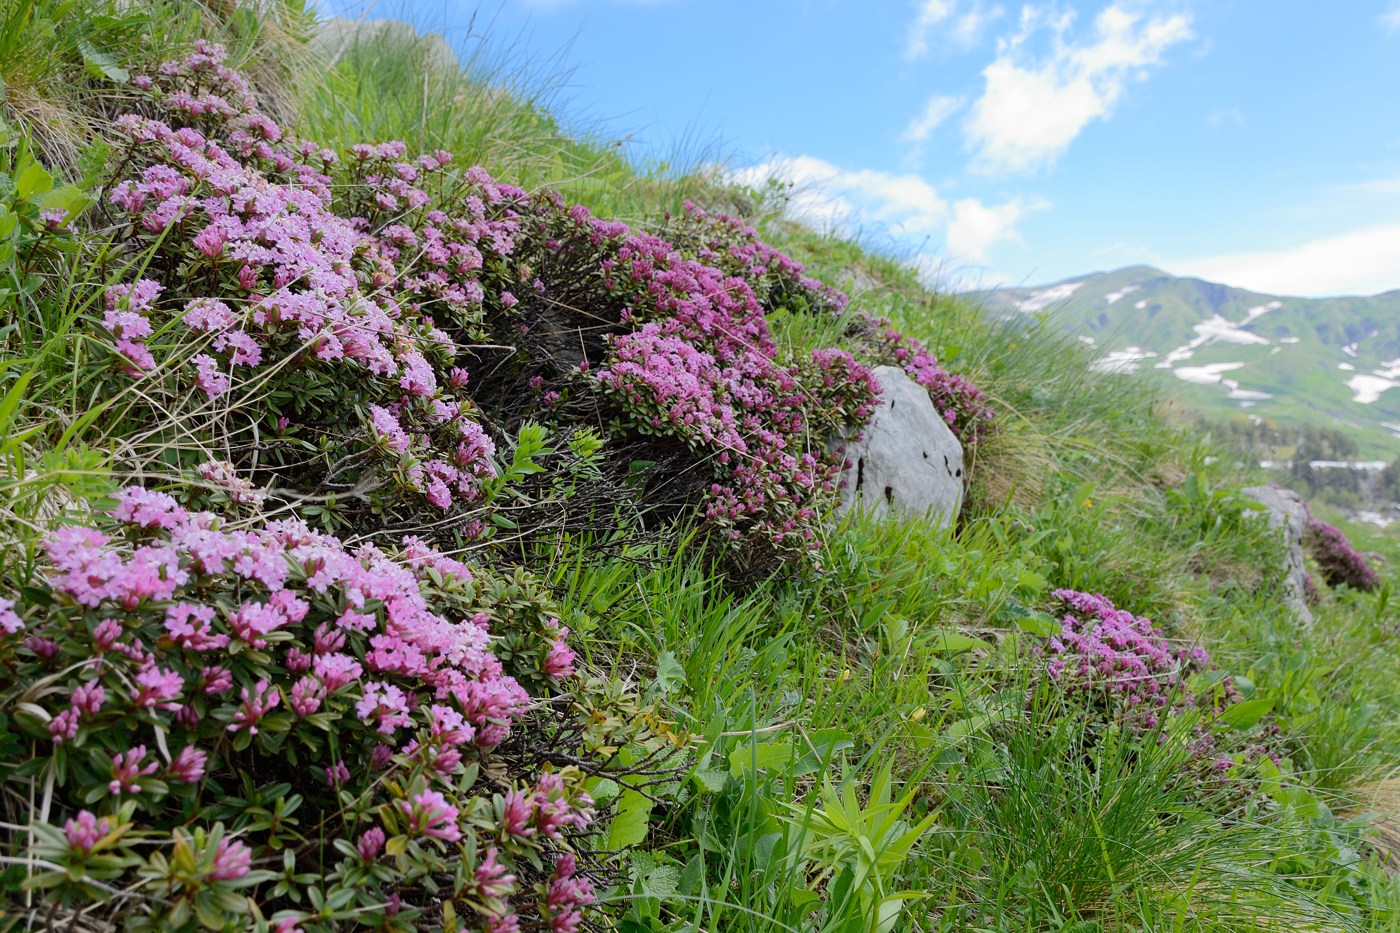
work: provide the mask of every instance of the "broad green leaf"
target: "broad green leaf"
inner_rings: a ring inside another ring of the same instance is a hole
[[[1225,722],[1236,729],[1247,729],[1256,725],[1260,719],[1274,708],[1276,697],[1266,697],[1237,703],[1225,709],[1220,715]]]
[[[105,77],[117,83],[125,84],[130,78],[129,72],[119,64],[115,57],[98,49],[88,39],[80,39],[77,44],[88,72],[94,77]]]
[[[607,848],[611,850],[619,850],[631,847],[640,843],[646,838],[650,813],[653,805],[651,800],[644,795],[634,790],[625,790],[620,798],[617,810],[608,831]]]
[[[36,162],[31,162],[18,173],[15,182],[17,196],[24,200],[30,200],[49,191],[53,185],[53,176]]]
[[[76,217],[89,207],[93,202],[93,198],[83,190],[73,185],[64,185],[48,191],[38,198],[37,202],[42,209],[59,209],[67,211],[70,220]]]
[[[760,770],[786,764],[792,759],[792,746],[790,742],[779,742],[740,746],[733,750],[728,757],[731,775],[738,779],[748,770]]]

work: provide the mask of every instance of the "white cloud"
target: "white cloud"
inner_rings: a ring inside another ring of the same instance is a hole
[[[985,87],[965,126],[969,146],[976,151],[976,167],[988,171],[1029,171],[1051,164],[1090,122],[1109,117],[1130,80],[1143,78],[1168,47],[1191,37],[1190,18],[1187,14],[1147,17],[1112,4],[1095,18],[1093,37],[1086,43],[1077,45],[1065,39],[1075,16],[1071,13],[1054,15],[1035,7],[1024,7],[1018,34],[999,43],[997,58],[983,71]],[[1027,51],[1031,38],[1045,30],[1053,37],[1050,55],[1037,58]]]
[[[896,174],[873,170],[845,170],[816,157],[803,155],[794,157],[777,157],[761,164],[729,173],[729,177],[738,183],[759,186],[771,178],[789,183],[788,211],[793,216],[821,228],[850,227],[864,220],[874,220],[888,225],[895,234],[927,234],[943,228],[948,214],[948,204],[926,180],[912,173]]]
[[[981,0],[976,0],[959,10],[958,0],[920,0],[913,23],[909,27],[905,54],[908,59],[918,59],[928,54],[934,33],[940,26],[942,34],[964,49],[970,48],[978,42],[987,26],[1002,16],[1005,11],[998,4],[987,8]]]
[[[922,113],[909,123],[901,137],[904,141],[924,142],[932,132],[963,105],[962,99],[943,95],[934,95],[928,100]]]
[[[910,27],[905,55],[912,59],[919,58],[928,53],[930,35],[934,27],[952,15],[954,8],[954,0],[920,0],[915,20]]]
[[[912,173],[897,174],[874,170],[845,170],[815,156],[779,157],[754,166],[727,173],[730,181],[757,187],[774,178],[789,183],[788,214],[817,227],[854,233],[862,223],[877,222],[890,234],[908,245],[913,238],[942,238],[948,253],[943,259],[981,263],[994,243],[1019,240],[1015,225],[1027,211],[1045,206],[1039,202],[1028,204],[1018,199],[999,205],[988,205],[968,197],[950,205],[924,178]],[[938,262],[929,257],[924,263],[937,266]]]
[[[953,254],[974,262],[986,262],[988,248],[996,242],[1006,240],[1021,240],[1015,226],[1027,210],[1019,198],[999,205],[986,205],[975,199],[961,199],[953,204],[953,214],[946,237],[948,249]]]
[[[951,26],[950,34],[954,41],[964,48],[970,48],[976,44],[987,26],[1002,16],[1005,10],[1000,6],[994,6],[989,9],[983,7],[981,0],[976,0],[972,6],[958,15]]]
[[[1394,34],[1400,31],[1400,0],[1392,0],[1387,10],[1380,18],[1380,23],[1386,30],[1388,34]]]
[[[1367,295],[1400,288],[1400,224],[1369,228],[1307,242],[1277,251],[1229,254],[1169,264],[1173,269],[1209,280],[1265,293],[1302,296]]]

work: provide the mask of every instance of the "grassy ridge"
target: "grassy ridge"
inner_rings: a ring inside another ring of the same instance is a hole
[[[600,213],[644,225],[691,197],[745,212],[769,241],[803,260],[818,278],[850,290],[856,308],[887,318],[929,343],[944,364],[974,379],[1000,411],[999,430],[972,452],[969,503],[956,530],[851,517],[826,530],[818,573],[733,586],[685,534],[645,545],[603,536],[572,536],[491,557],[528,566],[551,584],[590,672],[641,686],[692,739],[682,768],[642,795],[621,791],[602,845],[618,848],[619,883],[606,896],[605,918],[627,930],[1391,930],[1400,922],[1400,892],[1364,815],[1382,799],[1400,756],[1398,616],[1389,594],[1324,593],[1315,626],[1300,630],[1279,599],[1278,544],[1232,491],[1245,481],[1204,437],[1166,419],[1152,390],[1093,373],[1068,336],[989,324],[978,309],[924,289],[911,271],[848,242],[815,234],[768,211],[758,195],[720,188],[712,176],[631,164],[611,146],[568,138],[539,99],[500,83],[484,59],[459,72],[404,32],[373,32],[326,64],[308,40],[315,24],[291,3],[265,18],[219,4],[114,5],[84,17],[74,5],[21,2],[0,31],[6,119],[60,175],[81,176],[84,144],[111,100],[91,99],[128,41],[153,59],[200,36],[222,39],[303,136],[338,145],[396,137],[415,149],[445,148],[509,181],[556,188]],[[1203,795],[1187,782],[1190,719],[1142,742],[1112,729],[1040,677],[1047,608],[1057,588],[1094,592],[1155,621],[1180,645],[1202,644],[1219,666],[1269,701],[1278,765],[1239,764],[1252,800],[1228,799],[1230,787]],[[90,250],[45,272],[44,290],[7,292],[0,413],[7,439],[5,537],[14,577],[24,576],[38,530],[107,490],[131,466],[133,443],[108,400],[92,399],[72,373],[107,268],[100,235]],[[793,347],[822,345],[810,319],[773,319],[777,340]],[[35,36],[55,36],[40,56]]]

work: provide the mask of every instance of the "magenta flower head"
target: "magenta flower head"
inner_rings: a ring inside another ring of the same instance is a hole
[[[399,807],[409,819],[409,829],[411,834],[432,837],[448,842],[457,842],[462,834],[457,824],[458,811],[438,791],[424,791],[413,796],[410,801],[399,801]]]
[[[88,854],[98,842],[111,831],[110,822],[105,818],[98,820],[89,810],[81,810],[75,818],[67,820],[64,827],[65,836],[73,853]]]
[[[242,842],[225,838],[220,840],[217,846],[213,862],[207,876],[210,881],[231,881],[244,877],[251,869],[251,850]]]
[[[363,862],[370,863],[375,861],[382,850],[386,840],[385,834],[382,828],[375,826],[362,833],[356,844],[356,849]]]

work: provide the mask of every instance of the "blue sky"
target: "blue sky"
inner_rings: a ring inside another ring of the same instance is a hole
[[[754,182],[774,173],[794,183],[791,209],[818,224],[833,224],[917,262],[948,284],[1040,283],[1137,262],[1281,295],[1355,294],[1400,289],[1400,0],[1353,0],[1332,4],[1291,0],[1087,0],[1022,4],[993,0],[519,0],[501,5],[451,0],[321,0],[320,6],[351,14],[408,18],[459,43],[474,12],[490,43],[570,72],[561,117],[607,136],[631,135],[632,152],[643,159],[678,152],[724,158],[735,177]]]

